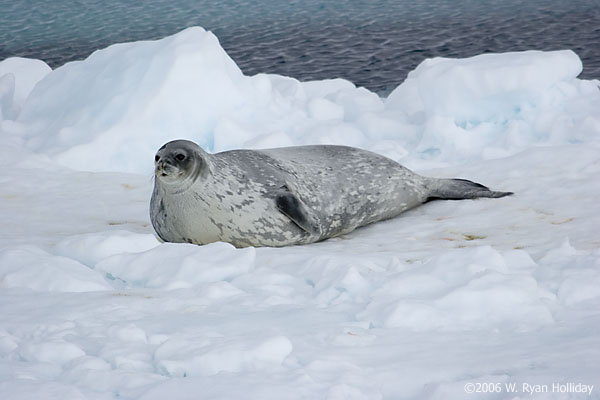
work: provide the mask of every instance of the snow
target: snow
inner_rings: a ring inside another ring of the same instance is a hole
[[[111,288],[102,278],[71,258],[53,255],[34,246],[21,246],[2,251],[0,258],[0,288],[27,288],[39,291],[61,291],[72,292],[106,290]]]
[[[0,214],[3,220],[0,245],[0,399],[318,398],[335,399],[531,399],[523,384],[549,386],[549,392],[535,394],[536,399],[600,398],[600,241],[597,233],[600,160],[600,82],[577,79],[582,63],[573,51],[485,54],[468,59],[426,59],[386,99],[341,79],[307,82],[274,75],[244,76],[211,33],[193,27],[163,40],[118,44],[52,71],[40,60],[8,59],[0,62],[0,167]],[[160,242],[153,233],[148,214],[154,153],[164,142],[177,138],[193,139],[211,151],[320,143],[346,144],[377,151],[429,176],[468,178],[516,195],[503,199],[430,203],[398,217],[319,244],[283,248],[237,249],[226,243],[198,246]],[[591,394],[551,392],[553,383],[595,385]],[[465,393],[469,383],[500,383],[500,393]],[[511,393],[503,385],[517,382],[517,392]]]
[[[0,64],[0,119],[13,120],[18,116],[25,101],[36,84],[51,71],[50,67],[41,60],[34,60],[15,57],[4,60]]]

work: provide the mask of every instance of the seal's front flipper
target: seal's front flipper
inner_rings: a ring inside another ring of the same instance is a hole
[[[275,200],[276,205],[279,210],[303,230],[312,235],[320,235],[320,231],[318,223],[310,211],[302,201],[294,194],[288,191],[281,191],[276,195]]]

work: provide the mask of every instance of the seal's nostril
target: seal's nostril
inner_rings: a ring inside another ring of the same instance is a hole
[[[155,162],[158,162],[160,160],[160,156],[158,155],[156,155],[155,158]]]

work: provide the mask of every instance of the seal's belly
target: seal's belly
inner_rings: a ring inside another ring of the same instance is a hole
[[[187,213],[180,218],[185,222],[179,225],[184,227],[180,241],[198,244],[206,244],[218,241],[228,242],[238,247],[263,246],[283,246],[296,243],[309,243],[311,238],[277,209],[270,199],[254,199],[250,202],[246,201],[244,204],[232,202],[233,198],[229,198],[210,205],[200,201],[193,205],[181,208],[180,211]]]
[[[422,203],[419,191],[399,178],[387,177],[385,184],[373,179],[369,184],[354,184],[350,182],[338,181],[328,184],[307,179],[294,182],[298,195],[318,222],[321,229],[320,234],[312,235],[301,229],[277,208],[273,199],[263,194],[246,192],[244,197],[229,196],[204,202],[199,200],[193,207],[183,207],[194,212],[181,218],[186,221],[187,231],[183,241],[199,244],[204,244],[220,241],[231,243],[238,247],[261,246],[284,246],[294,244],[305,244],[348,233],[359,227],[375,222],[394,217],[405,211]]]

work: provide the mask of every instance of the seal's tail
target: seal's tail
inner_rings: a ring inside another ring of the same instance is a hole
[[[463,179],[436,179],[433,185],[432,185],[430,194],[427,199],[427,201],[442,199],[454,200],[467,199],[473,199],[482,197],[489,198],[498,198],[514,194],[511,192],[492,191],[487,187],[478,183]]]

